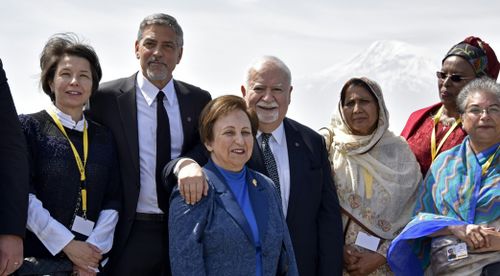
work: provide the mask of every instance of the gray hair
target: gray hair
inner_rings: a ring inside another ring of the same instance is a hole
[[[140,27],[138,32],[137,39],[139,42],[142,38],[144,29],[151,25],[159,25],[168,27],[172,29],[176,35],[177,45],[179,47],[183,47],[183,33],[182,29],[174,17],[166,14],[160,13],[156,13],[158,14],[153,14],[148,16],[144,18],[140,24]]]
[[[465,111],[467,104],[467,102],[470,96],[476,93],[488,93],[494,95],[500,103],[500,84],[497,84],[493,79],[486,77],[480,77],[482,78],[477,78],[468,83],[460,92],[456,100],[458,111],[463,114]]]
[[[245,77],[246,85],[248,86],[251,79],[252,74],[256,71],[256,68],[265,64],[272,64],[279,68],[285,75],[288,82],[288,85],[291,85],[291,72],[287,65],[281,60],[278,58],[274,56],[263,56],[259,58],[258,58],[252,62],[249,68]]]

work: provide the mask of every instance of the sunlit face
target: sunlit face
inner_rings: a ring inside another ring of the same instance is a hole
[[[498,111],[500,108],[500,103],[496,97],[491,93],[477,92],[473,93],[468,97],[465,112],[462,116],[462,121],[463,127],[468,134],[472,143],[481,146],[491,146],[499,142],[500,142],[500,115]],[[489,112],[483,110],[488,108]]]
[[[342,107],[346,122],[348,124],[354,135],[369,135],[376,129],[378,120],[378,103],[371,93],[363,87],[358,85],[351,85],[346,91],[343,105]]]
[[[142,74],[157,87],[161,89],[169,82],[172,77],[172,74],[176,66],[180,61],[182,56],[183,48],[178,46],[175,32],[169,27],[161,25],[149,25],[143,30],[141,41],[136,41],[135,46],[136,55],[140,62],[142,70]]]
[[[53,81],[49,84],[51,89],[55,94],[55,105],[62,111],[71,114],[70,110],[74,110],[77,109],[81,111],[91,95],[92,89],[92,75],[90,63],[87,59],[75,56],[66,55],[58,62]]]
[[[213,140],[204,144],[211,154],[211,157],[215,164],[227,170],[236,172],[241,170],[245,164],[250,159],[252,152],[254,139],[252,134],[251,123],[246,113],[241,110],[234,110],[216,121],[213,128]]]
[[[457,82],[453,82],[450,77],[443,79],[438,78],[439,97],[440,97],[442,103],[448,108],[456,109],[456,99],[459,93],[463,87],[475,78],[475,73],[472,66],[463,58],[458,56],[450,56],[443,62],[441,70],[444,74],[450,75],[454,74],[463,77],[464,79]]]
[[[282,69],[270,62],[268,62],[256,67],[250,76],[247,87],[241,86],[242,93],[249,107],[256,111],[259,121],[259,129],[264,132],[269,133],[275,130],[282,122],[286,115],[291,98],[292,87],[288,78]]]

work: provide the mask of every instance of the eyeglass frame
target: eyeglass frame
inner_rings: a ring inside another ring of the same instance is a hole
[[[500,115],[500,106],[496,105],[490,105],[492,106],[484,107],[486,108],[474,106],[466,109],[465,112],[466,113],[470,115],[477,116],[482,116],[483,114],[487,114],[491,116],[496,116]],[[480,112],[479,113],[471,112],[471,109],[476,109],[479,111],[480,109]],[[493,112],[491,112],[491,108],[497,109]]]
[[[456,74],[447,74],[444,72],[440,71],[436,71],[436,77],[440,80],[444,82],[445,81],[449,78],[452,82],[457,83],[458,83],[464,80],[471,80],[475,78],[476,77],[469,77],[471,78],[466,77]]]

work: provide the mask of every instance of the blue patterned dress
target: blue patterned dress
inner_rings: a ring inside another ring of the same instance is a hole
[[[469,224],[486,225],[497,222],[500,217],[500,156],[499,143],[476,155],[470,146],[468,136],[461,144],[439,155],[432,165],[430,170],[426,177],[419,193],[414,218],[396,238],[389,249],[388,262],[396,275],[422,275],[434,258],[431,254],[431,246],[434,242],[428,236],[448,226]],[[500,261],[500,252],[492,252],[494,261]],[[492,162],[486,171],[482,171],[484,164],[491,158]],[[458,265],[448,263],[448,267],[458,270]],[[483,261],[482,265],[488,264],[488,261]],[[472,267],[472,262],[467,266]],[[481,262],[477,261],[476,266]]]

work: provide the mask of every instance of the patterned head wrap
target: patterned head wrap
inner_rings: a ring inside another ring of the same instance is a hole
[[[452,47],[448,52],[444,58],[443,63],[449,56],[459,56],[467,60],[471,65],[474,69],[477,77],[480,77],[485,75],[491,78],[496,80],[498,76],[500,68],[499,62],[493,50],[487,43],[483,41],[478,37],[470,36],[463,41]]]

